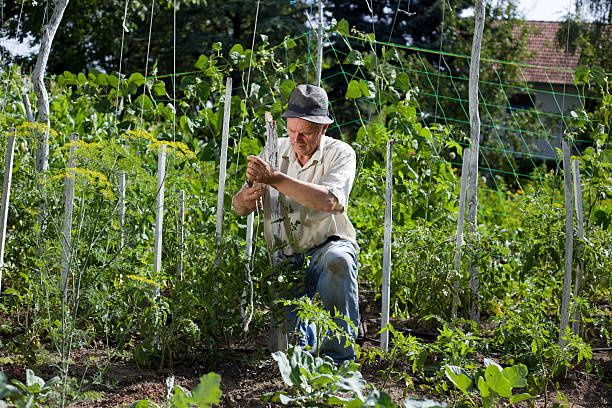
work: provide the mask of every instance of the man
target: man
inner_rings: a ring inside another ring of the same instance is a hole
[[[285,255],[289,257],[292,263],[305,269],[305,293],[311,298],[319,292],[324,307],[333,312],[335,308],[350,319],[357,328],[359,323],[357,269],[355,231],[347,215],[348,199],[355,175],[356,163],[355,151],[347,144],[324,135],[328,127],[333,122],[328,112],[328,98],[325,89],[310,85],[298,85],[291,94],[286,112],[282,116],[286,121],[289,138],[278,138],[278,157],[279,169],[272,168],[268,162],[265,149],[259,157],[250,155],[246,174],[248,182],[233,198],[233,205],[238,215],[245,216],[255,210],[259,199],[264,197],[264,232],[269,245],[272,241],[269,204],[266,193],[270,187],[278,190],[282,211],[281,231]],[[325,345],[325,352],[337,362],[354,358],[353,347],[344,348],[344,342],[332,340]],[[297,329],[303,336],[301,342],[315,348],[313,327],[298,323]],[[350,336],[357,337],[356,330],[339,318],[338,323]]]

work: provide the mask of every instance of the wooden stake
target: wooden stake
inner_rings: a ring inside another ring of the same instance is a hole
[[[29,122],[34,122],[34,117],[31,108],[31,106],[29,98],[29,92],[24,92],[22,95],[25,110],[28,123]]]
[[[179,258],[177,264],[177,279],[182,281],[183,277],[184,248],[184,238],[185,200],[185,190],[179,190],[178,209],[178,225],[179,251]]]
[[[579,256],[576,275],[576,280],[574,290],[574,299],[577,300],[581,295],[584,270],[584,235],[583,218],[582,195],[581,189],[579,163],[576,158],[572,163],[573,182],[578,232],[578,239],[579,239],[577,252]],[[576,301],[574,309],[572,325],[572,330],[575,335],[579,335],[581,316],[580,306]]]
[[[70,0],[53,0],[55,6],[52,14],[47,24],[42,27],[41,32],[42,33],[39,53],[32,75],[33,88],[38,100],[39,114],[38,121],[46,125],[47,129],[43,133],[39,139],[38,153],[37,158],[37,172],[46,172],[48,168],[48,156],[49,152],[48,139],[50,125],[49,118],[49,106],[48,95],[44,83],[44,76],[53,40],[69,1]]]
[[[124,237],[124,231],[125,209],[126,182],[125,171],[121,170],[119,176],[119,207],[118,209],[119,213],[120,235],[120,246],[122,250],[125,244]]]
[[[269,194],[271,213],[270,217],[273,241],[272,245],[273,249],[272,256],[273,267],[277,267],[282,261],[283,256],[281,246],[281,211],[279,197],[279,192],[273,188],[269,188]],[[288,346],[288,341],[283,318],[278,316],[283,310],[274,310],[271,314],[269,345],[270,352],[281,351],[286,351]],[[269,163],[273,168],[278,169],[277,123],[274,121],[270,112],[266,112],[265,116],[266,120],[267,138],[267,144]]]
[[[10,127],[7,142],[7,146],[5,154],[4,177],[2,196],[2,205],[0,215],[0,292],[1,294],[2,284],[2,278],[4,266],[4,256],[6,237],[6,233],[11,184],[12,180],[12,173],[14,153],[14,145],[16,133],[16,129]]]
[[[317,61],[316,82],[317,86],[321,86],[322,61],[323,41],[323,4],[322,0],[319,0],[319,19],[318,36]]]
[[[573,231],[573,216],[572,187],[570,158],[571,154],[567,138],[563,137],[562,143],[564,176],[564,192],[566,216],[565,264],[564,271],[564,280],[562,296],[562,301],[560,313],[560,327],[558,343],[559,347],[564,347],[566,343],[566,332],[569,322],[569,315],[570,297],[572,281]]]
[[[216,234],[217,244],[217,256],[215,260],[216,266],[219,267],[221,260],[221,249],[223,229],[224,209],[224,201],[226,174],[229,128],[231,105],[232,82],[232,78],[228,76],[226,83],[226,88],[224,106],[224,112],[222,134],[222,139],[220,163],[219,167],[220,171],[219,176],[219,184],[217,206]]]
[[[166,170],[166,156],[167,146],[163,144],[159,147],[158,158],[157,188],[156,201],[156,220],[155,231],[154,254],[154,270],[155,276],[158,276],[161,270],[162,249],[163,227],[164,205],[164,194]],[[156,285],[154,292],[154,298],[160,295],[160,287]]]
[[[469,90],[469,108],[471,129],[470,134],[472,153],[470,156],[471,162],[469,166],[467,201],[468,200],[467,216],[468,222],[468,234],[477,240],[477,196],[478,174],[479,145],[480,137],[480,122],[478,106],[478,95],[480,54],[484,25],[484,19],[485,9],[483,0],[476,1],[475,20],[475,27],[473,39],[470,67]],[[468,264],[469,270],[469,282],[471,293],[471,305],[470,318],[477,323],[480,321],[479,300],[479,281],[478,270],[473,264],[473,260],[471,257]]]
[[[243,291],[241,301],[241,314],[243,321],[243,332],[248,332],[252,314],[253,300],[253,285],[251,273],[251,265],[253,254],[253,234],[254,214],[250,213],[247,217],[246,235],[245,244],[245,270],[247,274],[247,283],[250,294],[247,291],[247,286]]]
[[[457,308],[459,301],[459,297],[461,269],[461,260],[463,240],[463,228],[465,215],[466,197],[467,182],[468,176],[471,151],[470,147],[463,150],[463,161],[461,173],[461,178],[459,204],[456,234],[456,247],[454,259],[455,280],[453,284],[454,291],[451,310],[452,319],[457,319]]]
[[[381,330],[387,327],[389,323],[390,293],[391,260],[392,232],[392,207],[393,185],[392,160],[392,152],[393,140],[388,140],[386,152],[386,176],[384,226],[384,239],[382,277],[382,300],[381,323]],[[389,340],[389,332],[386,330],[381,332],[381,351],[387,352]]]
[[[76,149],[79,136],[78,133],[72,133],[69,151],[68,162],[63,190],[64,204],[64,209],[62,235],[61,244],[62,242],[61,263],[62,268],[61,275],[61,291],[65,299],[66,295],[68,278],[70,273],[71,249],[71,237],[74,191],[75,186],[74,159],[74,153]]]

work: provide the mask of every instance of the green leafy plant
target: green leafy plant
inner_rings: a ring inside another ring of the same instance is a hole
[[[395,407],[389,395],[373,388],[368,395],[364,395],[367,384],[358,370],[358,365],[352,361],[345,361],[338,368],[330,357],[314,357],[307,351],[299,347],[290,347],[286,355],[283,351],[274,352],[272,356],[277,363],[284,383],[293,389],[293,396],[284,391],[266,394],[262,397],[263,401],[279,402],[285,405],[294,404],[301,406],[316,404],[320,406],[327,406],[335,404],[345,407],[352,407],[371,406],[385,408]]]
[[[446,376],[457,388],[463,392],[472,406],[477,406],[470,395],[472,393],[474,383],[477,384],[478,390],[482,399],[482,403],[484,408],[496,407],[501,398],[508,398],[511,405],[534,397],[528,393],[512,394],[513,388],[521,388],[526,386],[527,367],[522,364],[504,368],[493,361],[489,359],[485,359],[486,368],[483,374],[477,377],[476,381],[461,367],[450,365],[445,365],[444,372]]]
[[[173,395],[168,396],[167,407],[176,408],[189,408],[193,406],[200,408],[209,408],[213,404],[218,404],[221,396],[220,384],[221,378],[217,373],[210,373],[200,377],[200,382],[193,391],[189,391],[178,385],[175,386]],[[130,406],[133,408],[159,408],[159,405],[149,400],[138,400]]]
[[[340,342],[344,341],[344,347],[349,347],[358,348],[354,338],[348,335],[338,324],[339,321],[344,321],[356,331],[353,323],[348,317],[341,314],[335,309],[333,315],[330,311],[323,309],[321,304],[317,297],[313,299],[304,296],[294,300],[287,300],[282,303],[286,306],[294,307],[299,318],[307,324],[314,324],[316,331],[316,350],[309,350],[318,357],[323,349],[332,339],[336,339]]]
[[[12,378],[11,383],[7,383],[7,378],[5,374],[0,371],[0,408],[8,406],[6,400],[18,408],[27,408],[43,406],[51,399],[56,399],[58,394],[53,388],[61,379],[57,376],[45,381],[40,377],[36,376],[32,370],[27,369],[25,383]]]

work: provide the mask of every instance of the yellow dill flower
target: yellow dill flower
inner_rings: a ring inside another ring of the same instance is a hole
[[[158,283],[150,279],[143,277],[135,275],[126,275],[126,277],[130,278],[130,279],[153,285],[159,287],[161,287],[162,286]]]
[[[154,138],[152,134],[148,132],[140,130],[128,130],[122,134],[122,136],[128,139],[137,140],[141,139],[148,140],[152,142],[156,142],[157,140],[158,139]]]
[[[172,149],[178,157],[184,157],[188,159],[195,159],[196,157],[195,153],[189,149],[189,148],[186,144],[181,142],[163,141],[155,141],[149,146],[149,150],[154,151],[158,151],[161,145],[166,145],[170,149]]]
[[[26,137],[30,136],[31,132],[35,131],[41,134],[48,131],[50,137],[57,137],[58,133],[53,129],[47,126],[46,124],[38,122],[24,122],[16,128],[17,134],[21,136]]]

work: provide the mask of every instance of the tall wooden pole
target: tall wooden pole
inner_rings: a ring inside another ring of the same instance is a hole
[[[164,199],[165,182],[166,172],[166,158],[167,146],[163,144],[159,147],[158,156],[157,183],[156,206],[156,216],[154,250],[154,272],[156,277],[161,271],[162,252],[163,238]],[[160,296],[160,286],[155,286],[154,297]]]
[[[318,46],[317,51],[317,61],[316,82],[317,86],[321,86],[322,65],[323,43],[323,4],[322,0],[319,0],[319,20],[317,42]]]
[[[566,343],[565,339],[569,322],[569,315],[570,297],[572,280],[573,246],[573,214],[572,187],[570,158],[571,154],[567,138],[563,137],[562,144],[564,175],[564,190],[566,221],[565,259],[564,272],[564,281],[562,295],[562,300],[560,314],[560,326],[558,344],[560,347],[564,347]]]
[[[219,169],[219,182],[217,206],[216,234],[217,254],[215,261],[217,267],[220,267],[221,257],[221,249],[223,229],[224,209],[224,200],[226,176],[227,158],[231,104],[232,84],[232,77],[227,77],[224,106],[224,112],[222,134],[222,138],[221,153]]]
[[[12,174],[14,151],[14,145],[16,133],[16,129],[10,127],[7,142],[7,146],[5,154],[4,175],[2,197],[2,205],[0,215],[0,294],[2,287],[2,278],[4,266],[4,257],[6,237],[6,233],[11,184],[12,180]]]
[[[274,267],[279,266],[282,261],[283,256],[281,246],[282,237],[281,234],[281,211],[279,197],[279,192],[273,188],[269,188],[269,194],[270,206],[271,210],[270,219],[272,230],[273,243],[272,262]],[[281,315],[282,309],[273,308],[271,315],[269,345],[270,352],[281,351],[287,350],[288,344],[287,336],[285,328],[284,319]],[[267,111],[265,115],[266,120],[267,138],[267,144],[269,163],[273,168],[278,169],[278,167],[277,122],[273,120],[272,115]]]
[[[463,150],[463,161],[461,173],[461,178],[459,204],[457,225],[456,234],[456,247],[454,259],[454,267],[455,275],[453,285],[453,297],[451,311],[451,315],[454,320],[457,316],[457,309],[459,301],[459,297],[461,270],[461,260],[463,240],[463,230],[465,214],[467,181],[468,177],[468,169],[471,158],[471,148],[467,148]]]
[[[247,216],[247,221],[245,243],[245,269],[247,276],[247,287],[243,290],[241,302],[241,313],[243,321],[243,332],[248,332],[249,327],[252,315],[253,301],[253,292],[252,269],[251,267],[253,255],[253,237],[254,215],[255,214],[251,213]],[[246,292],[248,288],[249,293]]]
[[[74,155],[79,137],[78,133],[72,133],[69,151],[68,162],[63,190],[64,204],[64,209],[62,235],[61,244],[62,242],[61,263],[62,268],[61,273],[61,291],[65,300],[66,295],[68,278],[70,272],[71,250],[71,239],[72,217],[74,202],[75,174],[73,169],[75,166],[74,159]]]
[[[392,230],[392,207],[393,185],[392,160],[392,152],[393,140],[388,140],[386,150],[386,170],[384,226],[383,264],[382,275],[382,299],[381,322],[381,330],[387,327],[389,323],[391,262]],[[381,332],[381,349],[384,353],[388,350],[389,336],[389,332],[385,330]]]
[[[40,45],[39,53],[32,75],[33,88],[38,100],[39,115],[38,121],[48,126],[39,139],[37,162],[37,171],[42,173],[47,171],[48,167],[48,157],[49,151],[48,140],[50,124],[49,119],[49,105],[48,96],[44,82],[44,76],[53,40],[69,1],[70,0],[53,0],[54,5],[53,12],[47,24],[42,27],[42,35]]]
[[[475,20],[475,25],[470,66],[469,89],[469,109],[471,130],[470,133],[470,146],[472,150],[470,157],[469,173],[468,177],[467,208],[468,233],[473,239],[477,239],[477,196],[478,174],[479,145],[480,137],[480,122],[478,106],[479,66],[481,45],[484,26],[485,9],[483,0],[476,1]],[[479,282],[478,269],[473,264],[473,260],[471,257],[468,264],[469,270],[469,281],[471,297],[471,307],[470,318],[474,321],[478,323],[480,319],[479,303]]]
[[[579,162],[575,159],[572,163],[572,167],[575,203],[579,242],[577,251],[579,255],[576,276],[576,280],[574,290],[574,299],[578,299],[581,295],[582,289],[582,284],[584,272],[584,234],[583,217],[582,196],[580,178]],[[572,325],[572,330],[575,335],[579,334],[581,319],[581,313],[579,304],[575,303]]]

